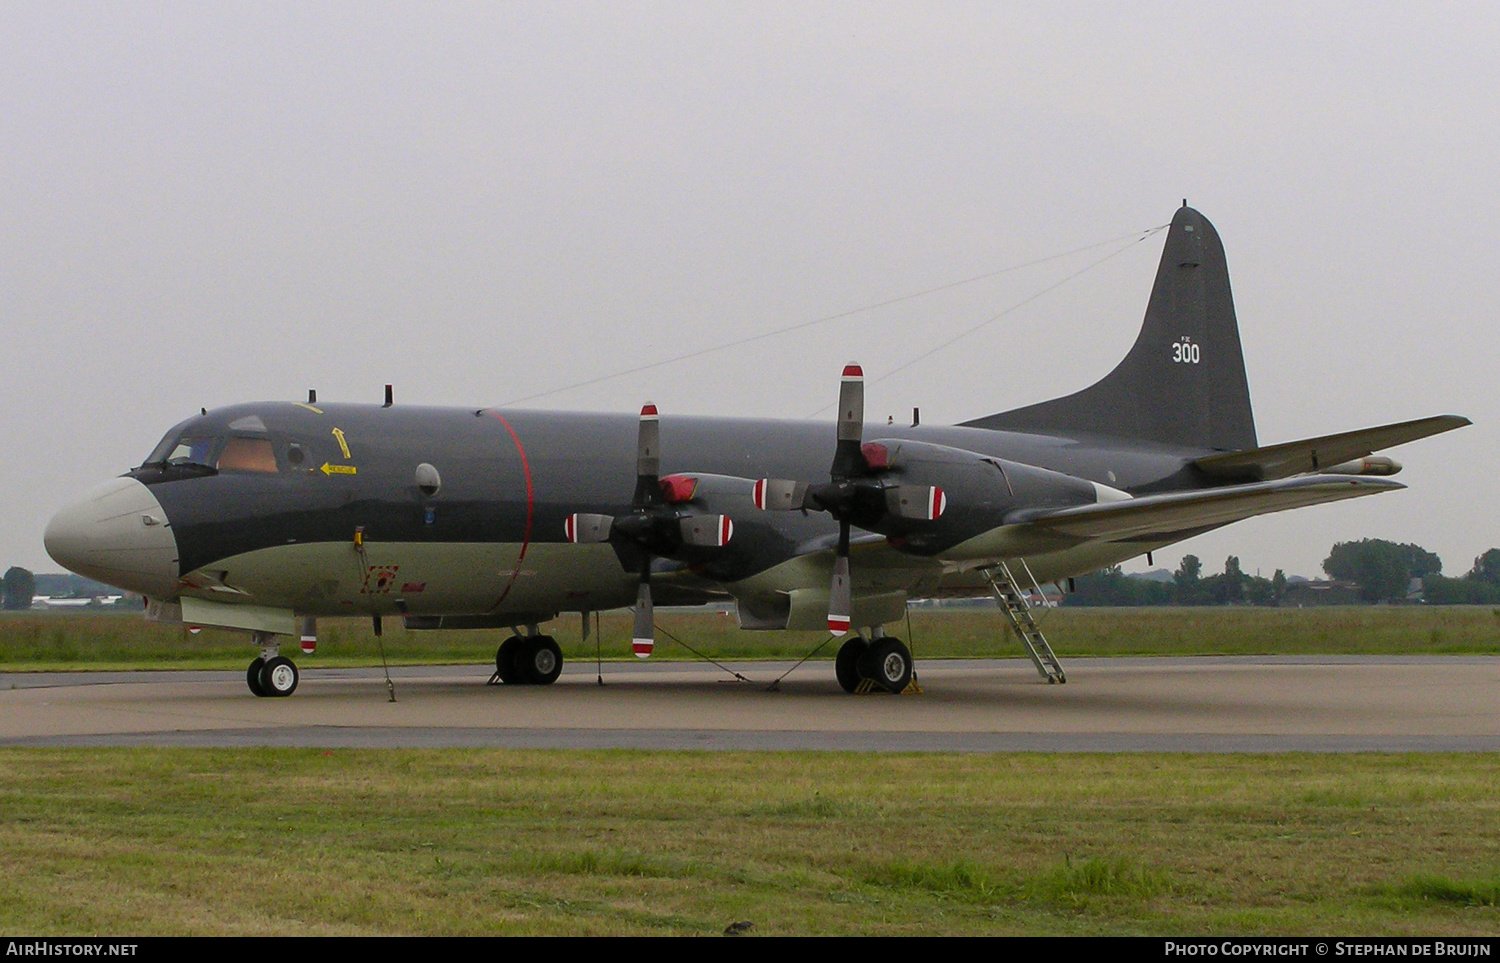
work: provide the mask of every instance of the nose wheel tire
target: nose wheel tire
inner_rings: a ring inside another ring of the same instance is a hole
[[[910,651],[900,640],[893,637],[884,637],[872,641],[858,665],[861,675],[872,680],[877,685],[892,693],[899,693],[906,689],[912,679],[913,665]]]
[[[265,697],[267,693],[262,686],[260,676],[265,663],[263,658],[258,657],[249,664],[246,679],[248,688],[256,697]]]
[[[537,636],[528,639],[521,660],[525,677],[531,684],[542,685],[549,685],[559,677],[563,663],[563,658],[560,648],[551,636]]]
[[[296,690],[299,680],[299,673],[294,663],[287,658],[279,656],[266,661],[261,669],[259,680],[264,695],[272,697],[288,697]]]
[[[868,642],[857,636],[846,641],[838,651],[835,662],[836,677],[841,687],[847,692],[852,694],[856,691],[862,678],[859,669],[859,663],[868,648]]]

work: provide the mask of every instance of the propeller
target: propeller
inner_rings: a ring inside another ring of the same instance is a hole
[[[677,558],[684,548],[719,548],[728,543],[733,534],[733,521],[722,514],[696,515],[676,507],[693,501],[698,479],[682,475],[659,476],[660,419],[656,405],[648,404],[641,409],[638,433],[636,484],[629,513],[617,516],[575,512],[564,521],[567,540],[576,543],[612,542],[640,556],[640,575],[632,637],[633,652],[640,658],[649,658],[654,648],[654,621],[650,578],[653,557]]]
[[[828,630],[837,637],[850,630],[852,603],[849,552],[852,525],[877,531],[890,518],[929,522],[940,516],[946,508],[946,497],[941,488],[930,486],[887,484],[886,477],[893,469],[888,449],[882,444],[861,444],[864,418],[864,388],[862,367],[852,362],[844,367],[840,383],[836,444],[828,484],[810,484],[801,481],[765,478],[757,482],[752,495],[761,510],[820,510],[831,514],[840,524],[829,595]]]

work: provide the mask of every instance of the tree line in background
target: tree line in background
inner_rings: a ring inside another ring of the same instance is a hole
[[[0,584],[0,608],[7,610],[25,610],[31,607],[36,584],[34,575],[28,570],[15,565],[6,571]]]
[[[1269,579],[1243,572],[1238,557],[1228,556],[1223,573],[1204,576],[1200,558],[1186,554],[1169,580],[1148,575],[1126,575],[1117,565],[1074,580],[1075,590],[1066,597],[1066,604],[1084,606],[1179,606],[1300,604],[1310,585],[1338,590],[1327,597],[1329,602],[1460,604],[1500,604],[1500,548],[1492,548],[1476,559],[1470,571],[1458,578],[1443,577],[1440,557],[1416,545],[1373,539],[1335,543],[1322,568],[1336,583],[1330,586],[1289,578],[1279,568]],[[0,606],[7,610],[29,610],[41,579],[50,582],[45,587],[58,596],[86,597],[111,591],[105,585],[75,576],[37,575],[16,565],[5,571],[0,588]]]
[[[1204,576],[1200,558],[1186,554],[1170,579],[1125,575],[1118,565],[1075,580],[1075,591],[1066,597],[1066,604],[1083,606],[1240,605],[1276,606],[1285,604],[1354,603],[1500,604],[1500,549],[1493,548],[1476,558],[1470,571],[1458,578],[1443,577],[1441,558],[1418,545],[1375,539],[1335,543],[1322,567],[1333,584],[1290,579],[1278,568],[1270,579],[1243,572],[1238,557],[1228,556],[1222,574]]]

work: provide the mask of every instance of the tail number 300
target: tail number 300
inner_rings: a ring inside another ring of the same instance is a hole
[[[1176,363],[1183,363],[1198,364],[1200,360],[1200,345],[1192,342],[1187,337],[1172,343],[1172,361]]]

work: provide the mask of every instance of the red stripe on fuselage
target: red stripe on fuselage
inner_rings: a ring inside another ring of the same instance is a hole
[[[491,607],[492,611],[499,608],[509,594],[518,578],[530,542],[533,518],[534,498],[533,485],[526,452],[516,432],[506,418],[492,410],[487,410],[489,414],[496,418],[506,429],[514,442],[522,464],[526,487],[526,521],[521,548],[516,561],[516,566],[499,598]]]

